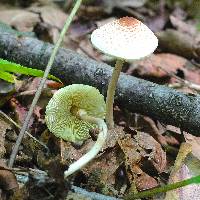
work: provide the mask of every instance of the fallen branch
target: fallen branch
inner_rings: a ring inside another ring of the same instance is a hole
[[[150,116],[154,119],[157,119],[167,124],[175,125],[176,126],[195,135],[200,135],[200,95],[187,95],[170,88],[152,83],[151,82],[129,76],[121,73],[116,94],[116,101],[125,108],[126,108],[130,111],[139,113]],[[111,72],[112,68],[106,64],[94,61],[94,60],[67,49],[60,48],[56,57],[51,73],[61,79],[65,84],[74,83],[81,83],[90,85],[96,87],[105,95],[107,89],[108,81],[111,76]],[[18,37],[13,34],[4,32],[6,31],[0,29],[0,57],[31,67],[44,70],[53,48],[53,45],[40,41],[34,38],[22,37]]]

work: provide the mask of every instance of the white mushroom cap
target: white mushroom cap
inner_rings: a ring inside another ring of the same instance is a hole
[[[106,24],[99,28],[94,31],[91,36],[91,41],[94,46],[102,52],[108,55],[113,56],[117,58],[128,60],[132,60],[139,59],[143,57],[147,56],[154,52],[158,45],[158,39],[150,29],[144,24],[138,20],[132,17],[125,17],[118,19]]]
[[[105,115],[105,104],[103,95],[95,88],[91,86],[80,84],[73,84],[60,89],[53,95],[46,108],[46,113],[45,118],[47,126],[52,133],[56,136],[61,138],[67,141],[70,141],[78,144],[89,137],[89,129],[96,127],[96,125],[82,120],[77,117],[76,114],[80,109],[86,111],[88,115],[99,118],[104,119]]]

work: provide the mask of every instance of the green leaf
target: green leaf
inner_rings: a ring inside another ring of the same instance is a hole
[[[14,83],[15,79],[15,76],[7,72],[3,71],[0,70],[0,79],[2,79],[8,82]]]
[[[34,69],[22,66],[19,64],[15,64],[17,63],[10,62],[6,60],[0,59],[0,70],[14,73],[18,73],[21,74],[34,76],[39,77],[43,77],[44,72],[42,70]],[[49,75],[48,78],[56,81],[61,82],[61,80],[56,77],[52,75]]]

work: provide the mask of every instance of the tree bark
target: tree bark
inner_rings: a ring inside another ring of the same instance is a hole
[[[161,121],[167,124],[175,125],[176,126],[195,135],[200,135],[200,96],[198,95],[184,94],[173,89],[127,75],[121,73],[116,93],[116,102],[124,108],[127,108],[129,111],[144,114]],[[53,66],[51,73],[52,74],[60,78],[65,84],[78,83],[88,84],[97,88],[101,91],[102,94],[106,95],[107,86],[112,72],[112,68],[106,64],[98,62],[68,49],[60,48]],[[50,56],[53,46],[53,45],[38,40],[34,38],[21,36],[9,33],[3,32],[2,33],[0,28],[0,57],[26,66],[44,70]]]

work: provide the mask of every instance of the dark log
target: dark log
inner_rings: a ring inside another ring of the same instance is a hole
[[[200,96],[196,95],[184,94],[173,89],[155,84],[151,82],[140,79],[121,73],[116,94],[116,100],[118,104],[132,112],[140,113],[161,121],[167,124],[175,125],[176,126],[195,135],[200,135]],[[111,75],[112,69],[108,64],[101,63],[67,49],[60,48],[53,66],[51,73],[61,79],[65,84],[74,83],[81,83],[91,85],[98,88],[105,96],[106,93],[108,81]],[[44,70],[50,55],[53,45],[40,41],[34,38],[19,36],[13,34],[0,32],[0,57],[4,58],[11,61],[22,64],[22,65]]]

